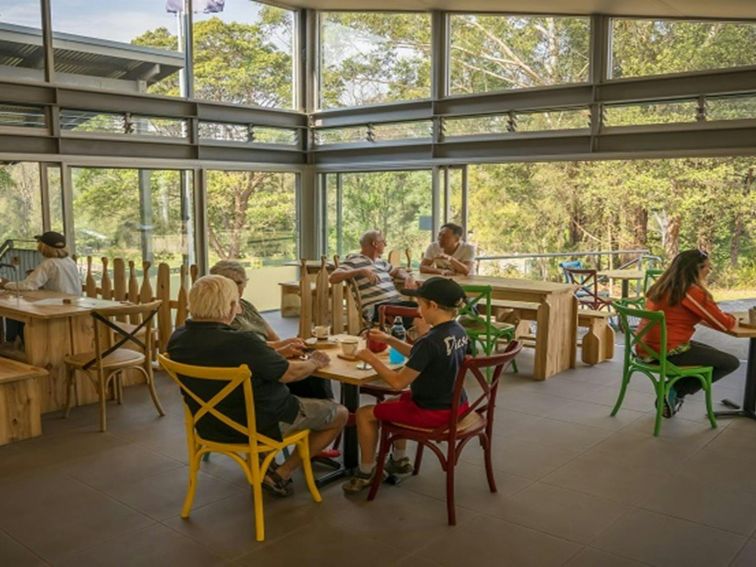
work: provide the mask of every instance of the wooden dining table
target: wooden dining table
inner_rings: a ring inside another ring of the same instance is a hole
[[[738,408],[733,411],[723,411],[715,412],[716,417],[746,417],[752,419],[756,419],[756,326],[751,326],[748,321],[748,313],[732,313],[738,320],[738,324],[732,329],[724,332],[734,337],[740,338],[749,339],[749,344],[747,365],[746,372],[746,382],[744,392],[744,398],[741,406],[729,400],[723,400],[723,403],[729,407]]]
[[[621,296],[623,299],[629,297],[629,285],[631,281],[640,282],[645,276],[645,272],[641,270],[631,269],[619,269],[615,270],[610,270],[600,271],[596,274],[601,277],[605,277],[611,280],[621,280]]]
[[[365,369],[358,368],[358,361],[342,359],[338,355],[342,350],[337,346],[322,351],[330,356],[330,364],[315,371],[313,375],[320,378],[334,380],[340,382],[341,402],[352,415],[360,406],[360,387],[367,384],[384,386],[389,392],[392,388],[380,379],[375,369],[368,365]],[[338,469],[318,477],[317,484],[321,486],[352,474],[358,465],[359,459],[359,449],[356,429],[356,425],[346,425],[343,434],[343,459],[342,466]],[[388,366],[388,350],[378,355]],[[360,338],[358,348],[365,348],[365,342]],[[391,368],[398,368],[402,365],[395,365]]]
[[[537,320],[537,328],[533,377],[539,380],[543,380],[575,366],[578,318],[578,303],[574,294],[576,286],[571,284],[516,278],[506,278],[475,275],[471,276],[457,276],[450,278],[462,285],[486,285],[492,287],[492,298],[526,302],[538,303]],[[414,278],[420,282],[434,276],[426,274],[419,274]]]
[[[120,306],[120,302],[84,297],[78,297],[46,290],[14,292],[3,289],[0,293],[0,316],[25,323],[24,331],[23,352],[26,363],[45,369],[50,374],[39,379],[41,412],[45,413],[63,409],[66,401],[66,380],[64,359],[66,355],[93,350],[93,324],[90,314],[93,309]],[[95,403],[98,399],[96,389],[89,381],[79,376],[77,380],[79,404]]]

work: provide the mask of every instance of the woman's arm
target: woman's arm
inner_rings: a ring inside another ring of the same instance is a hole
[[[737,319],[731,314],[722,312],[712,297],[701,288],[697,286],[691,286],[686,293],[682,301],[682,305],[702,318],[703,322],[714,329],[721,331],[726,331],[735,327],[737,323]]]
[[[44,262],[35,268],[25,279],[17,283],[15,282],[7,282],[4,287],[7,289],[23,291],[30,290],[37,290],[42,288],[47,282],[50,276],[47,269],[47,263]]]

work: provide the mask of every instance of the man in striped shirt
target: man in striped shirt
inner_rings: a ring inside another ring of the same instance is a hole
[[[377,320],[377,306],[386,303],[405,305],[416,305],[412,302],[401,301],[401,296],[394,283],[394,277],[404,281],[404,288],[415,288],[416,284],[412,276],[400,267],[395,267],[381,258],[385,248],[386,242],[385,238],[379,230],[372,230],[364,233],[360,239],[360,253],[348,255],[344,261],[332,273],[329,279],[330,283],[336,284],[353,278],[358,288],[364,315],[367,319]]]

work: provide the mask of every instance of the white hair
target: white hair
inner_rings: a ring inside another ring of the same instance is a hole
[[[193,284],[190,290],[188,300],[188,309],[193,319],[204,320],[226,320],[232,308],[232,304],[239,302],[239,295],[237,287],[233,281],[223,275],[208,275],[200,278]]]
[[[381,230],[377,230],[373,229],[375,230],[371,230],[364,232],[359,241],[362,248],[370,244],[374,241],[378,239],[382,234]]]
[[[210,268],[210,274],[225,276],[235,282],[243,282],[247,280],[246,272],[243,266],[239,262],[230,260],[221,260]]]

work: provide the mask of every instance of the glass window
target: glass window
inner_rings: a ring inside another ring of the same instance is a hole
[[[40,174],[39,162],[0,162],[0,244],[8,239],[15,240],[28,240],[33,241],[33,236],[42,233],[42,216]]]
[[[61,233],[65,233],[64,222],[64,214],[62,185],[61,168],[58,166],[48,164],[45,168],[48,184],[50,215],[50,229]]]
[[[679,21],[675,20],[623,19],[612,19],[611,78],[642,76],[684,72],[749,65],[753,65],[756,60],[756,24],[750,23]]]
[[[696,121],[697,111],[697,102],[692,100],[685,101],[675,101],[644,103],[629,105],[608,105],[604,107],[604,126],[622,126],[692,122]]]
[[[724,120],[747,119],[752,119],[756,118],[756,95],[746,95],[742,96],[716,97],[706,97],[706,114],[707,120]]]
[[[96,2],[81,0],[52,0],[53,39],[56,77],[56,81],[91,87],[179,96],[179,75],[185,67],[185,59],[180,46],[184,34],[180,0],[161,2],[150,0],[132,0],[128,2]]]
[[[245,266],[249,281],[244,293],[244,298],[250,300],[259,310],[274,309],[280,307],[280,292],[278,283],[297,279],[296,265],[290,266],[285,264],[298,260],[298,239],[296,205],[296,175],[292,173],[228,171],[207,171],[207,200],[209,255],[210,266],[222,259],[239,261]]]
[[[482,15],[450,15],[450,93],[455,94],[466,94],[508,89],[517,89],[561,84],[587,82],[589,65],[590,21],[588,17],[574,17]]]
[[[198,99],[266,107],[293,108],[295,104],[294,89],[293,55],[294,31],[294,12],[248,0],[228,0],[224,3],[210,0],[194,0],[193,47],[194,96]],[[198,10],[198,2],[206,6],[204,10]]]
[[[327,227],[328,253],[342,256],[359,250],[359,238],[366,230],[379,229],[385,234],[387,242],[386,258],[389,250],[410,248],[413,260],[418,259],[432,238],[432,182],[430,170],[415,171],[400,171],[339,174],[341,178],[341,207],[336,206],[338,196],[336,174],[329,174],[327,188]]]
[[[165,262],[175,268],[184,263],[194,263],[194,246],[191,191],[191,174],[185,171],[90,168],[72,168],[72,180],[76,251],[80,258],[90,255],[96,257],[106,256],[110,258],[119,257],[137,262],[137,267],[144,258],[154,263]]]
[[[429,14],[408,13],[344,12],[326,12],[320,14],[320,68],[321,108],[345,107],[426,98],[430,97],[430,47],[431,23]]]
[[[40,0],[20,0],[8,1],[4,0],[0,5],[0,77],[14,79],[21,79],[44,80],[45,55],[42,40],[40,6]]]

